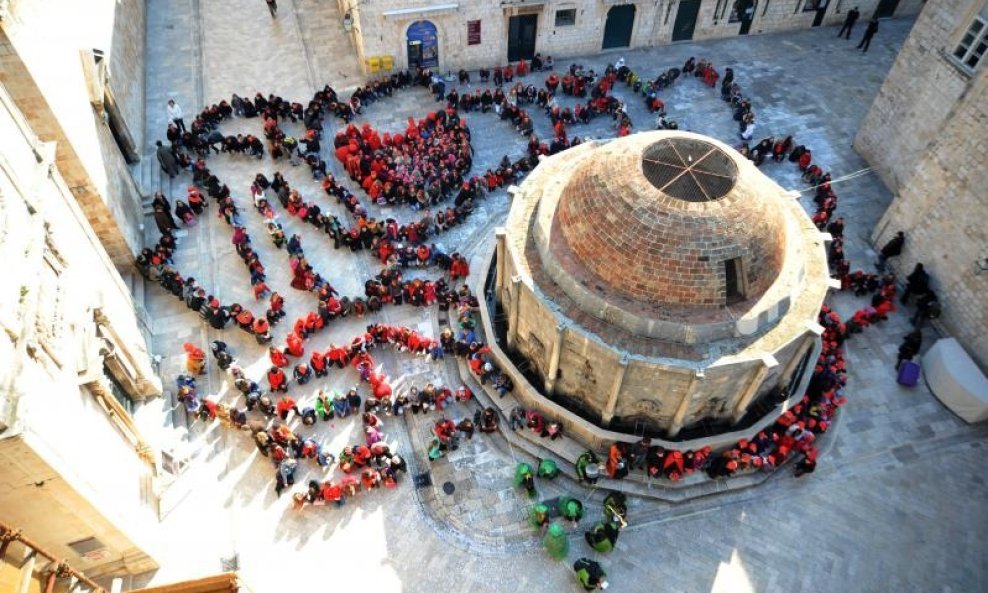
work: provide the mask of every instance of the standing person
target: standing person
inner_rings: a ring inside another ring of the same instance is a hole
[[[912,360],[913,357],[918,354],[921,348],[923,339],[921,329],[916,329],[904,337],[903,341],[898,350],[898,357],[895,369],[898,370],[904,360]]]
[[[878,30],[878,18],[874,16],[870,19],[863,37],[856,49],[861,49],[863,53],[867,53],[871,40]]]
[[[184,135],[186,128],[183,117],[183,112],[180,106],[172,99],[170,99],[167,104],[167,113],[170,121],[176,125]]]
[[[588,558],[583,557],[577,560],[573,566],[576,576],[578,580],[585,590],[592,591],[599,589],[605,589],[609,586],[606,580],[606,574],[600,564]]]
[[[905,240],[904,236],[904,232],[900,231],[880,249],[879,258],[877,267],[881,270],[884,270],[887,260],[892,257],[899,256],[902,252]]]
[[[907,281],[905,289],[900,299],[901,304],[908,304],[910,295],[922,295],[928,292],[930,283],[930,279],[922,263],[917,263],[912,273],[907,276]]]
[[[941,315],[941,308],[935,290],[929,289],[925,294],[919,297],[916,304],[917,310],[911,320],[913,324],[917,329],[921,327],[924,321],[928,319],[935,319]]]
[[[179,228],[178,227],[171,212],[171,206],[166,197],[160,192],[156,192],[152,204],[155,221],[160,231],[163,235]]]
[[[162,169],[170,178],[174,178],[180,172],[180,168],[176,159],[170,147],[164,147],[162,142],[160,140],[156,142],[157,150],[156,148],[157,158]]]
[[[858,7],[854,7],[851,11],[848,12],[843,23],[843,25],[838,35],[838,39],[843,36],[849,40],[853,28],[861,13],[858,11]]]
[[[272,18],[276,18],[277,14],[277,7],[276,0],[266,0],[267,5],[271,14]]]

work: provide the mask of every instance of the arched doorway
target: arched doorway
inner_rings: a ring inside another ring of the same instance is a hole
[[[602,49],[625,47],[630,46],[631,39],[634,23],[636,8],[634,4],[625,4],[611,7],[608,13],[604,31]]]
[[[429,21],[415,21],[407,29],[406,37],[409,68],[421,67],[425,68],[438,66],[438,38],[436,26]]]

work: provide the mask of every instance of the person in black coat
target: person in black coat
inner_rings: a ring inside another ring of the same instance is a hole
[[[851,11],[848,12],[843,23],[843,25],[838,35],[838,39],[842,36],[849,40],[853,27],[860,16],[860,12],[858,11],[858,7],[854,7]]]
[[[867,53],[871,40],[878,30],[878,18],[874,15],[870,20],[865,31],[863,38],[858,44],[857,49],[861,49],[863,53]]]
[[[929,289],[930,280],[929,276],[926,272],[922,263],[917,263],[912,273],[907,276],[907,282],[906,287],[900,299],[902,304],[908,304],[909,298],[912,294],[920,295],[925,294]]]
[[[889,258],[899,256],[902,252],[905,240],[904,233],[900,231],[882,247],[879,253],[879,258],[878,265],[879,269],[884,269],[885,263]]]
[[[898,350],[898,359],[896,365],[897,371],[904,360],[911,360],[914,356],[918,354],[921,348],[923,339],[921,330],[916,329],[905,336]]]

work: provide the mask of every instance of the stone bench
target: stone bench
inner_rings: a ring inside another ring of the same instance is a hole
[[[926,381],[934,395],[949,409],[968,423],[975,423],[988,419],[988,380],[960,344],[953,338],[939,339],[922,358],[922,368]]]

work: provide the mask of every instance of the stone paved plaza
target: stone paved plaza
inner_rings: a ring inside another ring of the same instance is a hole
[[[815,474],[796,480],[787,467],[757,487],[675,505],[651,500],[632,500],[630,522],[613,553],[601,559],[617,592],[972,592],[985,590],[988,579],[988,486],[981,471],[988,426],[967,426],[944,408],[923,385],[907,391],[894,382],[897,344],[910,327],[906,313],[900,313],[848,341],[849,399]],[[293,510],[288,496],[275,497],[273,471],[246,436],[199,422],[189,425],[173,394],[149,402],[136,412],[137,421],[163,448],[191,456],[190,466],[163,493],[166,538],[161,541],[162,569],[144,579],[156,584],[218,572],[223,560],[236,556],[241,574],[253,593],[358,586],[382,593],[578,591],[570,566],[578,556],[597,557],[574,529],[567,564],[550,560],[523,519],[528,503],[510,486],[514,463],[527,457],[499,435],[477,435],[451,455],[426,468],[421,451],[432,418],[385,419],[385,433],[410,458],[410,474],[431,469],[434,486],[416,489],[407,478],[395,489],[363,494],[341,509],[327,507]],[[165,191],[171,200],[182,199],[191,176],[163,180],[154,165],[153,142],[164,137],[167,98],[176,98],[189,119],[203,104],[261,91],[305,103],[326,82],[342,92],[362,80],[332,1],[283,0],[276,20],[259,0],[148,0],[147,164],[141,174],[145,191]],[[685,44],[589,57],[577,61],[599,70],[622,56],[633,69],[651,77],[696,55],[733,68],[758,117],[756,136],[793,134],[837,178],[862,171],[868,165],[849,148],[856,130],[913,21],[885,21],[868,54],[860,54],[831,28]],[[341,208],[325,199],[306,167],[220,154],[209,159],[210,168],[230,186],[268,272],[268,284],[286,296],[289,320],[314,306],[314,297],[291,289],[286,253],[273,249],[250,203],[249,184],[255,173],[282,170],[293,187],[346,219]],[[268,366],[266,352],[241,331],[215,332],[158,286],[146,287],[162,378],[169,388],[183,367],[182,341],[227,340],[250,375],[258,381]],[[247,273],[230,243],[230,231],[211,208],[181,239],[175,263],[226,302],[252,303]],[[853,268],[870,267],[875,255],[867,237],[892,197],[875,175],[866,173],[834,186],[840,198],[838,213],[848,219],[845,248]],[[690,78],[664,92],[668,113],[684,128],[737,144],[737,125],[716,92]],[[365,252],[335,251],[330,240],[283,214],[286,234],[301,233],[308,260],[343,294],[358,294],[380,264]],[[502,189],[481,202],[467,224],[440,238],[445,251],[474,255],[490,247],[494,229],[506,216],[510,200]],[[318,349],[353,336],[373,321],[407,325],[436,336],[441,326],[436,309],[387,306],[378,317],[337,321],[310,341]],[[492,114],[468,114],[476,152],[473,170],[482,172],[506,154],[519,157],[525,141]],[[454,361],[435,362],[386,351],[375,357],[399,387],[435,382],[459,385]],[[424,89],[411,89],[366,107],[363,118],[382,131],[400,131],[408,117],[420,117],[439,106]],[[543,499],[567,492],[588,500],[584,529],[598,516],[600,496],[564,479],[540,486]],[[359,438],[358,421],[318,423],[316,433],[334,451]],[[625,85],[618,85],[614,95],[627,100],[637,130],[653,129],[653,119]],[[804,189],[796,167],[768,162],[761,169],[788,189]],[[212,366],[200,389],[232,401],[230,380]],[[329,120],[322,152],[338,179],[351,185],[330,150],[338,122]],[[608,117],[569,132],[602,139],[615,134]],[[866,302],[842,293],[829,301],[845,317]],[[349,370],[311,387],[347,388],[358,380]],[[260,121],[235,119],[222,125],[223,132],[260,131]],[[408,209],[371,209],[406,222],[419,217]],[[531,109],[540,138],[551,136],[549,121]],[[453,404],[454,420],[474,412],[464,404]],[[275,344],[283,343],[290,322],[275,328]],[[152,217],[146,223],[148,244],[158,240]],[[310,476],[306,465],[296,482],[303,486]],[[933,344],[936,330],[928,328],[925,346]],[[440,488],[447,480],[457,488],[449,495]],[[526,81],[541,86],[543,75],[530,75]]]

